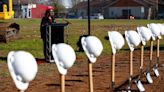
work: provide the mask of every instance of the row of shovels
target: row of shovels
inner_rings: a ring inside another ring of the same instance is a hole
[[[131,91],[131,86],[133,74],[133,54],[134,48],[140,44],[141,44],[141,60],[140,71],[140,75],[136,80],[137,87],[138,87],[140,91],[145,91],[145,90],[141,82],[140,78],[143,72],[143,62],[144,46],[146,45],[146,41],[150,40],[151,44],[150,49],[151,47],[150,54],[150,61],[149,66],[146,73],[146,77],[149,83],[153,83],[153,81],[150,74],[151,68],[152,57],[153,49],[153,42],[156,38],[157,42],[157,63],[155,64],[153,69],[157,77],[159,74],[158,68],[159,62],[159,39],[161,39],[161,35],[164,35],[164,31],[161,29],[164,29],[164,25],[160,24],[156,24],[152,23],[153,24],[148,24],[148,28],[143,26],[144,27],[137,27],[137,32],[133,30],[125,31],[125,38],[127,42],[130,49],[130,63],[129,68],[130,66],[129,78],[129,82],[128,91]],[[29,52],[23,51],[12,51],[8,53],[7,62],[9,70],[9,71],[14,82],[17,88],[22,92],[23,92],[28,88],[29,84],[29,82],[33,80],[36,76],[38,69],[38,67],[35,58]],[[71,46],[67,44],[63,43],[58,43],[60,44],[53,44],[52,47],[52,54],[54,58],[53,62],[51,63],[55,63],[59,72],[61,76],[61,92],[65,92],[65,75],[67,74],[67,70],[72,67],[76,59],[76,55],[75,52]],[[96,62],[98,56],[102,53],[103,47],[101,42],[97,37],[93,36],[86,36],[88,37],[84,37],[81,39],[81,43],[89,62],[88,64],[88,68],[89,72],[88,71],[89,79],[89,92],[93,92],[93,83],[92,68],[92,64]],[[121,49],[124,45],[125,44],[123,36],[118,32],[116,31],[110,31],[109,33],[108,31],[109,38],[110,44],[111,42],[112,54],[112,83],[112,91],[115,91],[115,55],[117,51],[117,50]]]
[[[140,73],[138,77],[135,81],[138,89],[139,89],[140,92],[144,92],[145,90],[145,89],[140,79],[143,74],[147,75],[146,76],[146,78],[149,83],[153,83],[150,72],[151,72],[152,67],[151,62],[152,64],[153,55],[152,57],[153,51],[153,41],[156,40],[157,42],[157,61],[155,65],[153,66],[153,70],[156,76],[158,77],[159,75],[158,67],[159,65],[159,47],[160,43],[161,35],[164,35],[164,24],[160,24],[150,23],[152,24],[147,24],[147,27],[143,26],[139,27],[137,27],[137,31],[133,30],[125,31],[125,38],[127,42],[128,46],[130,50],[130,58],[129,71],[130,69],[129,76],[129,84],[127,90],[129,92],[131,92],[132,80],[133,76],[134,78],[133,71],[133,52],[136,46],[137,47],[139,44],[141,47],[140,65]],[[123,47],[125,43],[124,40],[123,36],[119,32],[115,31],[110,31],[109,33],[108,31],[109,39],[109,40],[111,44],[112,50],[112,91],[115,91],[115,57],[116,51],[117,51]],[[149,65],[146,70],[146,72],[143,71],[144,55],[144,46],[146,45],[146,41],[150,41],[150,60]]]

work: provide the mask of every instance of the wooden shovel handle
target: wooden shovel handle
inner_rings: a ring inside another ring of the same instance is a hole
[[[115,82],[115,54],[113,54],[112,57],[112,82]]]
[[[161,40],[157,39],[157,57],[159,57],[159,47],[160,41]]]
[[[61,92],[65,92],[65,75],[61,75]]]
[[[92,67],[92,63],[89,62],[89,85],[90,91],[88,92],[93,92],[93,80]]]
[[[133,76],[133,51],[130,51],[130,76]]]
[[[145,46],[141,45],[141,56],[140,60],[141,58],[140,63],[140,69],[143,69],[143,61],[144,51],[144,47]]]
[[[153,49],[153,41],[151,39],[150,44],[150,61],[152,61]]]

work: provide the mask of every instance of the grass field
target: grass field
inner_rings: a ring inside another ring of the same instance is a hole
[[[15,19],[11,20],[0,20],[0,22],[15,22],[19,24],[21,28],[18,37],[18,39],[14,40],[11,41],[6,44],[7,43],[1,43],[0,46],[1,60],[4,60],[3,57],[5,58],[10,50],[23,50],[31,52],[34,56],[38,58],[42,58],[43,57],[42,48],[42,41],[40,38],[40,33],[39,29],[41,19]],[[104,49],[103,52],[103,54],[110,54],[110,50],[111,51],[109,42],[105,38],[106,35],[107,37],[107,32],[110,31],[115,31],[113,30],[119,31],[123,34],[125,30],[136,30],[136,27],[139,26],[146,26],[146,24],[151,23],[163,23],[164,21],[162,20],[92,20],[91,23],[91,35],[95,35],[96,36],[102,41]],[[68,20],[72,23],[70,25],[65,28],[65,36],[68,32],[68,44],[70,44],[76,51],[78,47],[76,44],[78,40],[80,35],[87,34],[87,20]],[[78,52],[77,51],[77,55],[82,55],[82,53]],[[61,20],[62,19],[58,19],[57,22],[60,22]],[[65,42],[66,40],[66,35],[65,37]]]
[[[20,32],[17,36],[16,39],[12,40],[7,43],[0,43],[0,89],[6,87],[2,85],[6,85],[4,81],[11,83],[11,82],[7,80],[4,80],[2,79],[7,77],[8,79],[12,79],[10,78],[9,77],[9,73],[7,67],[6,61],[7,55],[10,51],[24,50],[29,52],[33,54],[36,58],[43,58],[43,48],[42,41],[40,37],[40,33],[39,29],[41,20],[39,19],[14,19],[12,20],[0,20],[0,22],[15,22],[19,24],[20,26]],[[146,24],[151,23],[164,23],[164,20],[92,20],[91,23],[91,35],[97,36],[101,41],[103,45],[103,51],[102,56],[106,57],[110,55],[111,57],[111,49],[109,41],[104,38],[107,37],[107,32],[110,31],[118,31],[122,33],[123,35],[125,30],[136,30],[136,27],[139,26],[146,26]],[[66,40],[66,35],[68,32],[68,44],[69,44],[73,47],[76,52],[77,57],[86,58],[85,54],[82,52],[77,52],[78,48],[76,44],[79,38],[79,36],[86,34],[88,34],[87,29],[87,20],[67,20],[71,22],[72,23],[68,25],[70,26],[65,27],[65,42]],[[54,70],[54,65],[50,64],[39,65],[39,74],[37,74],[41,76],[43,75],[45,76],[52,75]],[[88,62],[81,62],[79,63],[74,65],[76,65],[75,67],[77,68],[82,65],[79,64],[85,64]],[[164,47],[164,42],[162,39],[161,42],[160,47]],[[63,21],[61,19],[57,19],[57,22]],[[127,49],[127,45],[126,46],[125,44],[124,49]],[[147,48],[149,45],[148,43]]]

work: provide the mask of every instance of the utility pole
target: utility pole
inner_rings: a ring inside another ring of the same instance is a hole
[[[91,30],[90,26],[91,26],[90,22],[91,24],[90,15],[90,0],[88,0],[88,11],[87,9],[88,17],[88,35],[92,34],[91,33],[90,30]]]
[[[158,0],[156,0],[156,17],[158,17]]]

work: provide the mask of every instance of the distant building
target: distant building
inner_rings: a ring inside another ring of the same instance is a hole
[[[103,11],[103,6],[107,5],[109,2],[108,0],[90,0],[90,4],[91,10],[90,9],[91,15],[94,15],[96,13],[103,13],[104,9]],[[87,0],[83,0],[85,1],[82,1],[78,4],[74,6],[71,12],[75,12],[76,15],[80,17],[86,17],[87,15],[87,8],[88,8],[87,4]]]
[[[48,6],[44,5],[36,4],[28,4],[26,5],[22,5],[22,18],[42,18],[43,17],[46,10]]]
[[[43,17],[46,10],[49,5],[43,4],[42,5],[43,1],[44,0],[13,0],[13,8],[15,12],[15,16],[13,17],[18,18],[42,18]],[[21,2],[18,2],[19,1]],[[39,2],[40,1],[42,2]]]
[[[164,0],[159,0],[158,4],[159,2],[158,7],[158,13],[164,13]]]
[[[105,12],[107,12],[105,15],[105,17],[110,18],[117,18],[126,19],[131,17],[129,16],[134,16],[136,18],[145,18],[147,17],[149,5],[145,3],[141,2],[137,0],[115,0],[115,1],[108,5],[104,7],[106,10]]]
[[[162,4],[158,2],[155,1],[157,0],[92,0],[90,3],[91,11],[91,15],[93,15],[95,13],[99,13],[103,14],[105,18],[121,18],[126,19],[130,17],[128,16],[134,16],[134,18],[149,18],[147,17],[154,18],[156,15],[157,9],[155,8],[159,7],[158,10],[159,11],[160,11],[164,10],[162,7],[164,6],[164,4]],[[81,2],[73,7],[72,11],[76,13],[78,17],[79,16],[87,16],[87,2]]]

